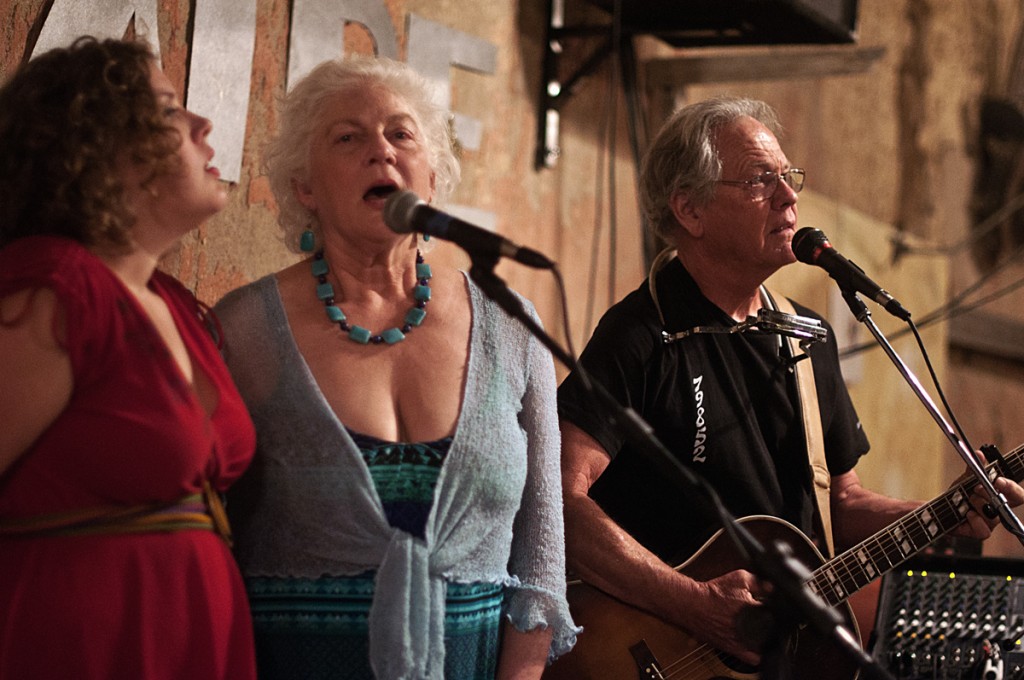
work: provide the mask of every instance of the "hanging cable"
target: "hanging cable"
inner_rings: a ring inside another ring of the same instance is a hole
[[[918,328],[924,328],[936,323],[961,315],[990,303],[1024,286],[1024,279],[1018,279],[990,294],[968,304],[961,304],[965,299],[1001,272],[1012,265],[1019,264],[1018,258],[1024,254],[1024,245],[1021,245],[1005,258],[993,269],[937,308],[921,317],[917,323]],[[841,349],[839,353],[841,359],[846,358],[877,347],[877,343],[870,342]],[[893,334],[892,339],[904,336],[910,331],[906,327]]]
[[[607,139],[610,116],[609,111],[606,107],[599,132],[599,141],[597,151],[597,167],[595,181],[595,199],[594,206],[595,224],[591,239],[591,247],[590,268],[587,289],[589,293],[586,301],[585,324],[584,328],[592,328],[594,323],[594,309],[596,294],[598,259],[601,237],[603,230],[603,216],[604,204],[603,200],[604,178],[604,164],[607,151]],[[614,92],[614,76],[612,71],[608,79],[608,88],[610,92]]]
[[[911,245],[901,240],[901,236],[897,235],[894,239],[896,247],[896,257],[906,254],[935,255],[944,255],[951,256],[965,250],[1002,224],[1007,219],[1015,213],[1024,208],[1024,191],[1014,197],[976,226],[967,237],[954,243],[945,245]]]
[[[591,255],[585,316],[586,328],[592,328],[594,324],[597,282],[598,256],[604,229],[604,192],[607,187],[609,254],[607,288],[606,292],[607,300],[606,309],[615,302],[615,287],[617,279],[617,203],[616,190],[617,182],[615,153],[617,144],[617,108],[620,67],[619,50],[621,43],[621,0],[616,0],[613,12],[613,20],[610,64],[607,81],[608,94],[607,103],[599,132],[598,158],[595,193],[595,224],[591,242]],[[607,170],[607,183],[603,180]]]
[[[621,68],[622,27],[622,11],[621,0],[614,0],[613,7],[612,51],[611,66],[613,86],[609,97],[611,112],[609,131],[608,191],[609,221],[609,243],[608,254],[609,266],[607,303],[609,307],[615,302],[615,286],[617,278],[617,199],[616,157],[617,135],[617,106],[619,90],[619,76]]]

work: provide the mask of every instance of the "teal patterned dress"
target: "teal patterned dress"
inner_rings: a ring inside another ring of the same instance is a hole
[[[345,680],[373,679],[369,663],[368,636],[368,616],[374,593],[374,573],[370,571],[355,577],[326,577],[314,579],[250,577],[246,581],[254,622],[259,678],[266,680],[323,680],[339,678],[338,671],[343,668]],[[348,430],[363,456],[390,525],[422,539],[432,505],[436,480],[453,438],[421,443],[389,442]],[[445,613],[445,678],[452,680],[492,680],[496,674],[503,593],[502,585],[483,583],[466,584],[448,583]]]

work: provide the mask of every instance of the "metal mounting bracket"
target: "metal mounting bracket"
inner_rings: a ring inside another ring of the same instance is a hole
[[[560,109],[579,86],[582,80],[595,71],[614,49],[612,25],[584,25],[565,27],[564,22],[565,0],[547,0],[547,20],[537,123],[535,166],[537,170],[554,167],[560,154],[559,139]],[[563,81],[560,71],[567,41],[582,38],[601,38],[599,45],[574,73]]]

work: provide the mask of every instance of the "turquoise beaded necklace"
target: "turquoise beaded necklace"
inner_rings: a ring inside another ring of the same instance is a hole
[[[425,263],[419,249],[416,254],[416,276],[417,282],[413,290],[413,296],[416,302],[406,313],[403,326],[390,328],[374,336],[368,329],[355,325],[350,325],[344,313],[335,303],[335,292],[327,277],[330,270],[322,249],[315,253],[311,262],[311,271],[317,281],[316,296],[324,303],[326,316],[333,323],[337,323],[339,327],[351,340],[361,344],[379,344],[384,343],[391,345],[404,340],[406,335],[415,327],[420,326],[426,315],[426,304],[431,298],[430,280],[432,276],[430,266]]]

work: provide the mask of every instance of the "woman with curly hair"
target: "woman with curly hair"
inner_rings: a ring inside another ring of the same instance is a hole
[[[250,679],[255,675],[251,626],[244,589],[228,544],[229,534],[218,495],[248,466],[254,447],[253,427],[205,325],[203,308],[179,282],[156,269],[161,256],[226,204],[226,192],[211,161],[210,121],[185,110],[148,47],[140,43],[82,38],[67,49],[55,49],[24,64],[0,90],[0,526],[0,678]]]

